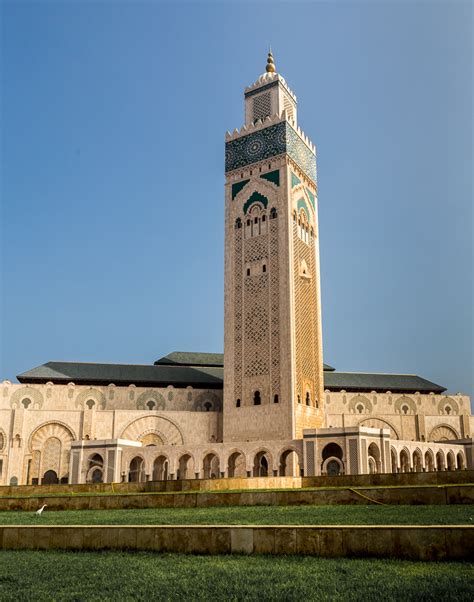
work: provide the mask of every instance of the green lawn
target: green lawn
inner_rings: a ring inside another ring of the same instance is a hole
[[[169,508],[147,509],[105,510],[49,511],[47,507],[42,516],[38,517],[34,512],[18,511],[0,511],[0,525],[19,524],[25,525],[46,524],[208,524],[310,524],[334,525],[343,524],[349,525],[378,524],[474,524],[474,506],[468,505],[404,506],[356,505],[332,505],[328,506],[246,506],[193,508]]]
[[[304,600],[379,600],[382,595],[385,600],[421,601],[471,601],[474,584],[473,565],[466,563],[432,563],[391,560],[347,559],[328,559],[292,556],[200,556],[138,552],[4,552],[0,553],[0,600],[62,601],[67,600],[215,600],[299,601]]]

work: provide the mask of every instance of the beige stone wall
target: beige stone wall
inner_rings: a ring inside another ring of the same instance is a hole
[[[165,388],[119,387],[112,385],[104,387],[93,387],[77,385],[21,385],[4,382],[0,387],[0,458],[2,465],[0,484],[8,484],[13,477],[20,484],[41,478],[49,470],[54,471],[60,479],[68,476],[71,441],[79,440],[110,439],[123,437],[147,443],[151,438],[165,445],[192,445],[222,441],[222,390],[210,390]]]
[[[327,391],[325,395],[326,403],[326,423],[328,427],[361,426],[390,429],[392,439],[415,441],[429,441],[462,438],[470,438],[473,434],[473,421],[470,410],[470,397],[463,395],[449,395],[423,394],[403,395],[392,393],[369,393],[359,394],[347,392],[336,393]]]

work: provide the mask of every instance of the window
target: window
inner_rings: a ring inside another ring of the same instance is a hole
[[[279,403],[279,398],[278,394],[275,394],[274,397],[274,403]]]
[[[242,227],[242,223],[240,218],[237,218],[235,223],[235,227],[236,229],[240,229]]]
[[[308,393],[307,391],[305,401],[306,401],[306,405],[309,406],[311,402],[310,395],[309,391]]]
[[[299,394],[297,397],[297,401],[300,405],[301,403],[301,398]]]
[[[364,409],[363,405],[359,404],[356,408],[359,414],[361,414],[362,413]]]
[[[212,409],[212,403],[208,402],[207,401],[204,405],[205,411],[208,412]]]
[[[452,411],[450,406],[446,406],[445,409],[445,411],[447,415],[451,414],[451,410]]]
[[[31,404],[31,400],[27,398],[26,398],[21,401],[23,402],[21,402],[25,409],[27,409],[30,404]]]
[[[273,207],[270,212],[270,219],[275,219],[277,216],[277,212],[275,208]]]
[[[254,219],[254,223],[257,224],[259,220],[258,221],[258,217],[255,217]]]
[[[266,273],[266,264],[263,264],[262,269],[263,273]]]
[[[259,391],[257,389],[254,394],[254,405],[261,405],[261,395]]]
[[[250,276],[250,268],[247,268],[246,272],[247,276]]]
[[[402,408],[402,410],[405,415],[407,414],[409,409],[407,405],[404,405]]]
[[[241,401],[239,397],[236,401],[236,406],[238,409],[241,405]]]
[[[86,406],[90,409],[92,409],[94,407],[95,403],[95,401],[91,399],[90,399],[86,402]]]
[[[262,219],[262,222],[265,222],[266,221],[266,217],[264,214],[261,219]]]
[[[250,226],[251,224],[251,220],[249,219],[247,219],[247,226]]]
[[[154,409],[155,405],[156,405],[154,400],[149,400],[146,404],[146,405],[150,411]]]

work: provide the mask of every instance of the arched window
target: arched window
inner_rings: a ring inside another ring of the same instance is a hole
[[[305,397],[306,404],[308,407],[311,403],[310,394],[309,392],[306,392],[306,399]]]
[[[264,214],[261,219],[263,223],[264,222],[266,221],[266,217]]]
[[[91,399],[90,399],[86,401],[86,406],[91,410],[95,405],[95,401]]]
[[[266,264],[263,264],[262,268],[262,272],[265,273],[266,273]]]
[[[26,398],[21,401],[23,402],[21,402],[25,409],[27,409],[30,404],[31,404],[31,400],[28,398]]]
[[[208,402],[207,401],[204,405],[205,411],[208,412],[212,409],[212,403]]]
[[[279,403],[279,398],[278,394],[275,394],[274,397],[274,403]]]
[[[448,415],[450,415],[452,410],[450,406],[448,404],[445,408],[445,413]]]
[[[261,405],[261,397],[260,390],[259,392],[258,390],[254,392],[254,405]]]
[[[155,401],[151,400],[149,400],[146,404],[148,408],[150,411],[154,409],[156,404]]]
[[[362,404],[358,404],[356,408],[359,414],[361,414],[363,412],[364,408]]]
[[[300,405],[301,403],[301,398],[299,394],[297,397],[297,401]]]
[[[241,405],[241,401],[239,397],[236,401],[236,406],[238,409]]]
[[[407,414],[409,409],[407,405],[403,405],[401,409],[402,409],[402,411],[405,415]]]
[[[273,207],[270,211],[270,219],[275,219],[277,216],[277,212],[276,208]]]
[[[250,276],[250,268],[247,268],[246,272],[247,276]]]
[[[235,229],[240,229],[242,226],[242,222],[240,218],[237,218],[235,224]]]

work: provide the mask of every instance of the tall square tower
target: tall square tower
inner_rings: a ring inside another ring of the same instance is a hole
[[[302,429],[323,427],[324,408],[317,195],[316,160],[315,147],[297,126],[297,100],[282,76],[276,72],[272,56],[269,52],[266,71],[254,84],[245,90],[245,126],[226,135],[225,236],[225,327],[224,362],[224,442],[302,438]]]

